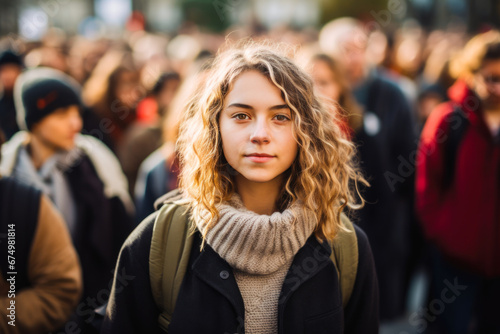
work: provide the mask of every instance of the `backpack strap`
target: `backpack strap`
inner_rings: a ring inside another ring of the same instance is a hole
[[[187,212],[187,207],[174,202],[175,203],[165,203],[161,208],[155,220],[151,244],[149,260],[150,279],[153,297],[161,312],[158,320],[160,328],[166,332],[171,321],[177,298],[184,276],[186,272],[193,240],[193,235],[189,230],[189,220]]]
[[[341,214],[341,222],[347,230],[340,229],[335,239],[330,244],[332,251],[330,257],[336,268],[339,279],[340,286],[342,294],[342,299],[343,307],[346,307],[352,294],[357,274],[358,263],[359,259],[357,238],[354,226],[345,214]]]

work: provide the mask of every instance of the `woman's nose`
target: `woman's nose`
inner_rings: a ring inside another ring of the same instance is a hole
[[[263,121],[256,121],[255,125],[251,134],[251,135],[250,139],[252,143],[259,144],[268,143],[270,138],[269,135],[269,130],[267,124]]]

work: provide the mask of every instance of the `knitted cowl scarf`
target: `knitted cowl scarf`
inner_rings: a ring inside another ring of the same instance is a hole
[[[263,275],[273,273],[287,264],[289,265],[295,255],[314,231],[317,225],[316,215],[313,211],[305,209],[301,202],[297,201],[282,212],[276,212],[271,215],[261,215],[246,209],[239,195],[235,192],[229,201],[221,204],[217,207],[220,217],[214,226],[206,233],[206,241],[221,257],[227,261],[232,268],[250,274]],[[208,211],[201,209],[201,219],[195,219],[198,230],[203,231],[202,222],[204,218],[208,217]]]

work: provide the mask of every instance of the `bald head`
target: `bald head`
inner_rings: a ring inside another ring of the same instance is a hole
[[[323,51],[337,60],[346,72],[347,78],[352,87],[359,85],[365,78],[367,71],[366,51],[367,45],[367,35],[360,22],[352,18],[340,18],[332,21],[324,26],[320,33],[319,40],[320,46]]]

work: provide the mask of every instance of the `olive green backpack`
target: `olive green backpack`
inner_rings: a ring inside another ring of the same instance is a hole
[[[163,198],[168,198],[160,209],[155,220],[150,250],[149,265],[150,279],[153,297],[161,312],[158,320],[160,328],[167,332],[174,310],[176,301],[188,264],[194,236],[190,231],[190,222],[187,212],[187,207],[178,195],[173,197],[168,194]],[[358,250],[357,239],[353,224],[346,216],[342,215],[342,222],[348,231],[340,231],[335,240],[331,245],[333,250],[330,257],[335,265],[340,281],[344,309],[351,296],[357,274],[358,258]]]

